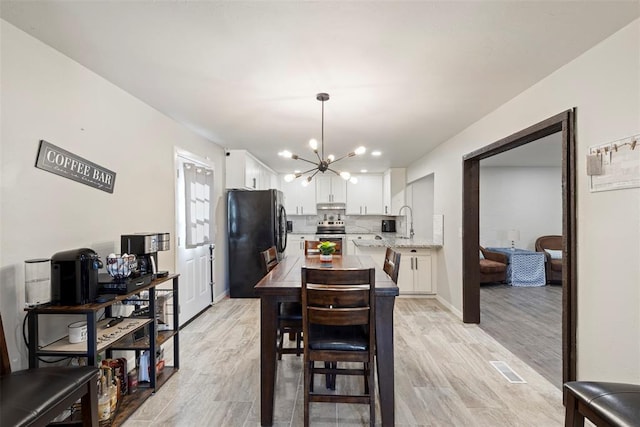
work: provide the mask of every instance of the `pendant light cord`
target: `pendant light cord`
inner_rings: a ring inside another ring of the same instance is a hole
[[[322,149],[321,158],[324,162],[325,158],[324,153],[324,105],[325,101],[323,99],[322,101],[322,116],[321,121],[322,125],[321,130],[321,139]]]

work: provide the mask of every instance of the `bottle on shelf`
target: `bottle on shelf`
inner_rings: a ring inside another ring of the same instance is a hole
[[[117,395],[117,387],[113,379],[112,369],[108,367],[106,369],[107,376],[107,380],[110,402],[110,414],[113,415],[115,414],[117,407],[118,400]]]
[[[111,414],[111,407],[110,398],[107,381],[104,375],[104,370],[101,370],[100,383],[99,389],[98,404],[98,416],[99,422],[109,421]]]

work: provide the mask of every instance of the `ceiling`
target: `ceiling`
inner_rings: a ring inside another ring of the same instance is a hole
[[[341,161],[339,168],[355,172],[363,168],[379,173],[389,167],[404,167],[640,16],[639,1],[482,1],[346,2],[117,1],[0,1],[0,17],[90,69],[141,100],[212,141],[226,148],[247,149],[278,172],[288,172],[305,164],[276,156],[284,148],[305,157],[314,158],[306,142],[321,135],[321,105],[315,93],[328,92],[332,97],[325,105],[325,153],[340,156],[363,144],[369,149],[366,155]],[[381,150],[381,157],[370,157],[371,150]]]

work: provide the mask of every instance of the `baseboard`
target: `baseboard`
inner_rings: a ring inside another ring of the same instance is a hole
[[[462,320],[463,316],[462,317],[462,312],[457,309],[453,306],[447,301],[442,298],[441,296],[437,295],[436,298],[440,303],[444,306],[453,314],[461,320]]]

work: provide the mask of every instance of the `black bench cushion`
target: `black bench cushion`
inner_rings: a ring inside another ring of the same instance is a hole
[[[55,406],[84,384],[91,380],[97,381],[97,375],[98,371],[96,367],[53,367],[49,368],[39,368],[19,371],[0,377],[0,426],[20,426],[29,424]]]
[[[564,387],[576,396],[601,417],[605,421],[614,426],[623,426],[627,427],[640,425],[640,385],[620,383],[576,381],[565,383]]]

